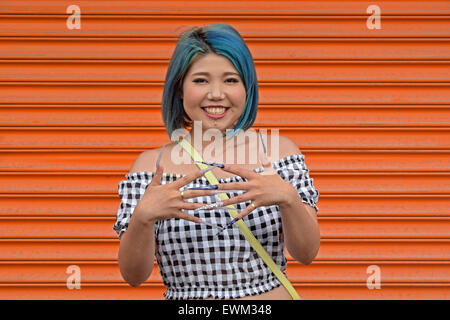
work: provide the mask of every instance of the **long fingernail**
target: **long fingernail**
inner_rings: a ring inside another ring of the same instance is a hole
[[[211,170],[217,168],[214,166],[210,166],[210,167],[203,169],[200,170],[201,175],[203,175],[207,172]]]
[[[225,206],[220,206],[216,208],[213,208],[219,210],[224,210],[228,211],[232,210],[236,210],[237,209],[227,207]]]
[[[221,163],[207,162],[199,161],[195,161],[196,163],[200,163],[205,164],[211,166],[222,168],[225,168],[225,165]]]
[[[185,190],[211,190],[218,189],[218,185],[209,185],[208,186],[194,187],[188,188]]]
[[[228,224],[231,226],[241,219],[241,217],[237,216]]]
[[[220,201],[212,204],[210,204],[206,205],[201,207],[194,210],[196,212],[202,210],[206,210],[213,209],[218,207],[222,207],[224,202]]]
[[[235,217],[233,220],[224,227],[216,233],[216,236],[223,232],[224,231],[228,229],[234,224],[241,219],[239,217]]]
[[[162,147],[157,159],[156,164],[156,165],[157,170],[160,164],[161,158],[165,147],[165,143]]]
[[[261,133],[261,130],[259,130],[259,136],[263,147],[264,153],[265,155],[267,152],[267,150],[265,145],[264,140]]]
[[[232,221],[225,226],[222,231],[229,228],[238,221],[240,220],[240,217],[235,217]]]
[[[226,193],[236,193],[244,191],[244,192],[247,190],[213,190],[212,189],[211,194]]]
[[[204,220],[199,219],[199,223],[203,224],[212,228],[217,228],[220,232],[223,228],[224,227],[217,225],[215,225],[211,223],[203,221]]]

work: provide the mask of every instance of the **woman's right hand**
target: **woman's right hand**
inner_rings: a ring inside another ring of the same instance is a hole
[[[189,210],[193,210],[206,205],[201,203],[194,203],[183,201],[186,199],[202,196],[209,196],[215,194],[209,190],[188,190],[183,192],[183,198],[181,195],[180,188],[200,177],[205,173],[200,170],[187,175],[169,184],[162,185],[161,180],[163,173],[163,167],[158,165],[154,176],[151,182],[147,187],[143,196],[136,206],[135,211],[139,211],[141,221],[146,223],[164,219],[179,218],[198,223],[202,222],[199,218],[182,211],[182,209]]]

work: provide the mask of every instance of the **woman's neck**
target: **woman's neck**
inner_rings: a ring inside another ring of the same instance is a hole
[[[191,143],[196,149],[201,148],[203,149],[212,144],[221,145],[225,149],[228,144],[236,145],[237,141],[246,140],[242,138],[245,134],[244,130],[240,130],[234,135],[232,135],[232,129],[227,129],[225,132],[215,128],[209,128],[205,130],[201,127],[196,126],[191,128],[188,132]],[[228,133],[227,137],[224,133]]]
[[[254,130],[250,129],[246,131],[240,130],[233,136],[229,136],[223,137],[223,132],[214,129],[202,130],[197,127],[191,129],[189,132],[189,137],[185,137],[197,151],[201,154],[205,161],[212,162],[232,163],[236,164],[251,163],[257,164],[256,156],[258,152],[259,143],[257,134]]]

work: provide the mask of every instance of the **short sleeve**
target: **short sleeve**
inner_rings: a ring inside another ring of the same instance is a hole
[[[284,180],[288,182],[294,187],[301,198],[302,202],[306,203],[315,208],[317,214],[318,210],[317,203],[319,199],[319,192],[314,186],[314,179],[309,176],[309,171],[306,165],[303,154],[295,154],[281,159],[273,163],[273,166],[275,170]]]
[[[116,221],[113,228],[118,235],[119,239],[123,233],[127,230],[130,219],[133,213],[136,206],[143,196],[148,185],[151,181],[151,177],[148,173],[144,172],[135,172],[137,173],[126,174],[126,179],[119,182],[118,186],[118,190],[119,196],[121,201],[117,212]]]

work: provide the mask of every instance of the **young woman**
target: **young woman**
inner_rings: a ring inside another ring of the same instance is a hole
[[[247,226],[283,272],[286,267],[285,246],[293,258],[303,264],[310,264],[317,254],[320,244],[320,234],[316,217],[319,192],[315,189],[303,156],[295,143],[286,137],[278,136],[274,140],[272,135],[265,140],[267,150],[278,149],[278,154],[272,152],[270,162],[263,156],[264,163],[253,161],[255,154],[264,154],[244,137],[257,136],[252,127],[256,117],[258,101],[258,85],[252,56],[240,34],[231,26],[224,24],[213,24],[202,28],[194,27],[183,34],[177,44],[167,71],[162,104],[163,119],[169,136],[184,128],[195,148],[205,150],[204,160],[217,163],[226,162],[223,167],[210,167],[219,181],[218,190],[187,190],[193,187],[211,186],[204,174],[193,161],[179,163],[180,146],[176,141],[161,148],[146,151],[139,155],[126,177],[119,185],[120,204],[114,229],[120,237],[119,264],[122,276],[131,286],[138,286],[146,280],[152,272],[155,255],[162,278],[167,290],[163,295],[168,299],[292,299],[289,294],[243,236],[235,224],[220,232],[214,226],[228,226],[232,218],[224,206],[233,204]],[[230,198],[217,208],[198,209],[205,205],[219,202],[216,192],[226,192]],[[223,139],[215,138],[214,144],[217,148],[205,155],[212,142],[204,137],[214,130],[222,134]]]

